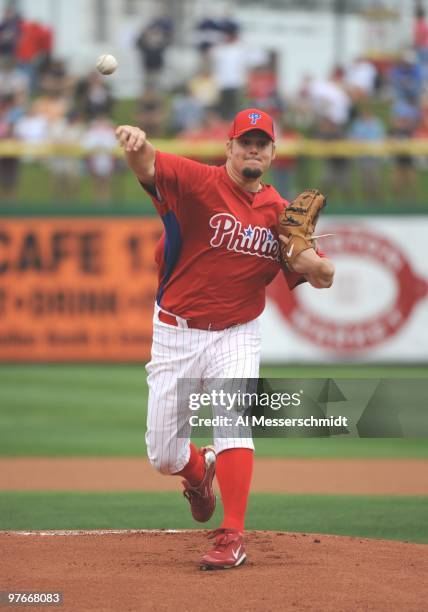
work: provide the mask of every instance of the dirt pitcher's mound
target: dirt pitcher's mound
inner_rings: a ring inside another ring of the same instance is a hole
[[[55,535],[5,533],[0,533],[0,564],[1,590],[50,592],[61,591],[64,595],[64,603],[60,610],[145,611],[167,611],[174,610],[194,612],[212,610],[216,612],[274,610],[386,610],[419,611],[426,608],[426,585],[428,581],[428,546],[410,543],[310,534],[293,534],[273,532],[247,532],[248,563],[234,570],[203,572],[198,570],[198,559],[210,546],[203,531],[180,532],[51,532]]]

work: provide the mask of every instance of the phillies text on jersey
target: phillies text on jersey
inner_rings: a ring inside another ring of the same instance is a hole
[[[271,230],[264,227],[256,226],[252,228],[251,224],[247,227],[243,228],[241,222],[229,213],[219,213],[210,218],[210,226],[215,229],[215,234],[210,243],[212,247],[216,248],[226,244],[226,249],[238,252],[246,253],[268,258],[279,262],[279,241],[275,239]]]

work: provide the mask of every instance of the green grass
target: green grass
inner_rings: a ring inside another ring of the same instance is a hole
[[[147,401],[147,389],[144,365],[2,365],[0,369],[0,456],[140,456],[145,454],[144,436]],[[428,445],[426,439],[361,439],[349,438],[327,439],[259,439],[255,441],[258,456],[314,457],[428,457]],[[319,366],[287,367],[263,367],[262,375],[272,377],[291,377],[376,378],[380,377],[427,378],[426,368],[381,367],[377,366],[357,367]]]
[[[428,497],[319,496],[315,495],[269,495],[255,494],[250,497],[247,522],[247,529],[324,533],[428,543],[428,529],[426,519],[428,508]],[[1,492],[0,497],[0,530],[68,529],[150,529],[161,528],[169,529],[200,528],[192,519],[179,493],[89,493]],[[205,524],[204,528],[216,527],[221,519],[221,511],[217,510],[210,522]]]

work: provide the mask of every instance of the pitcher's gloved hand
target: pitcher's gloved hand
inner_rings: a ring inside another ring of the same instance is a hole
[[[280,239],[285,236],[286,240],[281,240],[281,261],[288,269],[293,270],[293,264],[298,255],[304,250],[312,248],[316,249],[316,244],[313,235],[320,212],[326,206],[326,198],[317,190],[313,189],[304,191],[296,197],[288,207],[280,214],[278,222],[278,232]]]

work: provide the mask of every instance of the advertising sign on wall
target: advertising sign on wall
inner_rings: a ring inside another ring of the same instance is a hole
[[[315,290],[307,284],[300,286],[291,293],[285,290],[282,278],[278,276],[268,290],[268,304],[262,319],[264,360],[274,362],[299,361],[428,361],[428,261],[425,251],[428,240],[428,217],[380,217],[355,217],[327,218],[320,223],[319,232],[334,234],[320,240],[322,248],[337,266],[334,286],[327,290]]]
[[[156,218],[52,218],[3,219],[0,223],[0,361],[112,361],[145,360],[149,359],[152,330],[152,317],[157,278],[154,256],[155,245],[161,233],[161,222]]]

